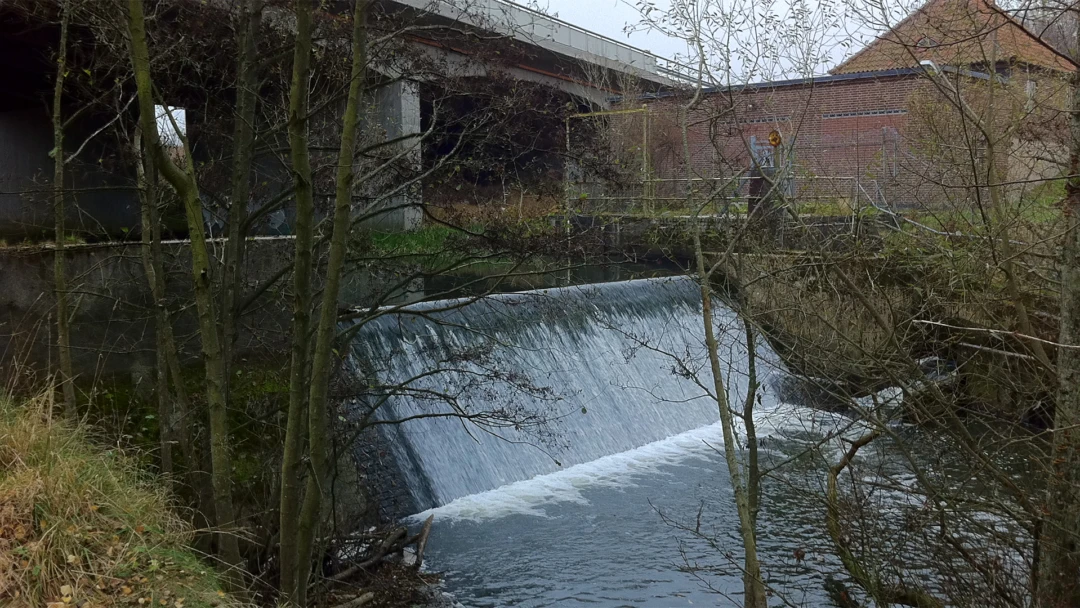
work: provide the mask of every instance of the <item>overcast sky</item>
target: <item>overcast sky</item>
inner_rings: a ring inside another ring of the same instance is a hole
[[[665,36],[657,32],[637,31],[628,36],[625,31],[627,26],[640,23],[641,18],[633,4],[633,0],[534,0],[534,6],[565,21],[668,58],[688,55],[685,42]],[[833,41],[829,49],[830,60],[823,70],[831,67],[859,48],[874,37],[875,33],[858,29],[852,31],[849,20],[847,25],[830,34]],[[657,0],[656,4],[661,5],[664,0]],[[526,5],[527,0],[516,0]],[[898,4],[905,4],[904,0],[899,0]],[[921,0],[906,0],[917,3]]]
[[[672,58],[677,55],[687,55],[686,44],[680,40],[669,38],[655,32],[635,32],[628,37],[624,31],[627,26],[637,24],[641,18],[636,9],[624,0],[537,0],[536,4],[545,11],[565,21],[666,57]]]

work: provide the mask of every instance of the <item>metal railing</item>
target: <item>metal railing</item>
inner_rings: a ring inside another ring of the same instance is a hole
[[[617,183],[606,181],[575,181],[566,184],[567,206],[569,211],[588,214],[659,214],[688,212],[688,203],[692,200],[699,204],[707,201],[722,206],[725,212],[744,212],[751,198],[752,183],[765,177],[745,175],[728,177],[664,178]],[[846,204],[853,211],[865,205],[863,184],[856,177],[790,176],[779,177],[783,197],[798,209],[808,203],[837,202]]]
[[[619,40],[612,38],[545,13],[509,0],[490,0],[493,4],[502,5],[508,9],[517,10],[577,32],[590,36],[617,47],[642,55],[652,62],[652,66],[635,66],[649,72],[651,67],[656,74],[683,81],[690,79],[694,68],[674,60],[631,45]]]

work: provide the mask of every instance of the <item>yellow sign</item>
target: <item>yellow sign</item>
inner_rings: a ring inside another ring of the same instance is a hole
[[[768,137],[769,144],[775,148],[782,144],[782,138],[780,134],[777,130],[772,130]]]

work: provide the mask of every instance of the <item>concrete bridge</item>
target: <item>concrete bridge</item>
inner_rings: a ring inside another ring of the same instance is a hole
[[[608,108],[613,93],[621,93],[628,82],[644,93],[675,85],[687,72],[687,68],[675,62],[540,12],[506,0],[469,0],[465,2],[441,0],[390,0],[385,4],[426,13],[425,21],[432,24],[459,25],[490,35],[504,36],[530,51],[526,60],[504,70],[520,79],[542,83],[587,100],[599,108]],[[447,56],[454,57],[463,71],[483,70],[483,60],[469,53],[467,46],[451,49],[441,46]]]
[[[672,61],[507,0],[383,0],[382,10],[426,27],[444,27],[433,31],[444,35],[430,38],[422,32],[409,38],[414,49],[447,67],[447,76],[484,78],[498,71],[519,80],[541,84],[566,93],[593,109],[609,109],[613,98],[631,90],[641,93],[654,93],[676,85],[686,69]],[[419,132],[422,119],[419,89],[424,81],[413,78],[379,88],[378,101],[381,123],[390,138],[398,138]],[[385,204],[396,211],[385,214],[379,223],[388,228],[414,228],[423,218],[419,199],[408,201],[409,194],[404,194]],[[497,40],[499,61],[492,61],[477,51],[469,35]],[[408,66],[384,68],[387,76],[424,73]],[[418,150],[414,162],[421,161]]]
[[[446,73],[423,75],[404,63],[387,62],[376,66],[373,87],[378,122],[389,139],[399,139],[412,148],[403,156],[418,169],[422,162],[419,138],[411,140],[407,136],[419,133],[424,119],[420,90],[441,77],[482,78],[499,75],[549,86],[594,109],[606,108],[612,98],[632,88],[639,92],[657,91],[676,83],[680,67],[661,57],[505,0],[376,0],[373,13],[420,27],[405,28],[397,43],[410,51],[391,56],[424,56],[437,60]],[[8,84],[0,92],[0,238],[12,241],[46,236],[51,232],[52,212],[40,193],[49,189],[48,180],[52,173],[52,131],[46,108],[50,106],[54,25],[43,21],[28,29],[18,16],[11,19],[0,2],[0,56],[21,58],[0,62],[0,80]],[[98,236],[120,236],[139,226],[137,200],[132,177],[121,168],[87,166],[72,168],[74,212],[71,229]],[[384,204],[397,211],[387,213],[379,222],[386,228],[409,229],[420,221],[422,193],[415,188]],[[204,5],[208,11],[230,6],[229,0],[215,0]],[[73,141],[94,128],[72,125]],[[347,12],[348,2],[341,1],[330,7]],[[108,157],[108,149],[94,154]],[[215,234],[222,226],[209,225]],[[208,216],[209,224],[222,221]],[[287,25],[289,19],[274,19]]]

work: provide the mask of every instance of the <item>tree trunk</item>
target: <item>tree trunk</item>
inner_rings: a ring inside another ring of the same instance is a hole
[[[690,188],[687,197],[688,208],[692,210],[693,227],[692,232],[697,275],[702,303],[702,318],[706,347],[713,379],[713,390],[720,417],[724,440],[724,453],[731,484],[733,488],[744,552],[743,584],[744,584],[744,608],[767,608],[767,600],[756,548],[756,525],[757,497],[751,498],[748,486],[743,483],[741,466],[736,452],[734,417],[730,406],[719,355],[719,343],[716,337],[712,305],[711,272],[706,264],[701,238],[701,224],[697,219],[702,207],[695,200],[694,190]],[[687,181],[692,184],[693,174],[689,138],[689,123],[691,113],[701,98],[701,82],[693,98],[684,109],[680,124]],[[756,495],[758,490],[756,450],[753,463],[755,470],[749,471],[751,486]],[[748,341],[752,339],[752,331],[747,331]],[[752,403],[748,402],[752,415]]]
[[[295,242],[289,402],[286,425],[285,443],[283,447],[279,517],[280,590],[284,600],[301,606],[305,596],[299,586],[306,583],[306,576],[300,576],[299,572],[307,573],[307,564],[301,570],[298,560],[297,533],[300,507],[303,440],[306,433],[303,423],[307,407],[309,336],[312,302],[311,287],[314,211],[310,157],[308,148],[309,78],[311,51],[312,6],[310,0],[301,0],[296,3],[296,26],[288,128],[296,203]]]
[[[753,417],[755,404],[759,385],[756,364],[756,355],[755,332],[749,316],[749,311],[744,300],[744,305],[740,307],[739,313],[743,318],[745,341],[748,359],[748,386],[742,415],[746,432],[747,444],[747,484],[748,502],[751,522],[756,530],[761,497],[760,480],[759,449],[755,422]]]
[[[1004,186],[999,175],[999,159],[997,153],[996,129],[993,128],[997,123],[995,108],[995,102],[998,92],[995,83],[992,79],[985,120],[989,127],[980,129],[985,133],[986,145],[984,165],[991,206],[991,212],[996,230],[1001,232],[999,241],[992,228],[989,236],[997,241],[1000,257],[999,266],[1005,275],[1007,292],[1012,302],[1021,331],[1028,336],[1035,336],[1027,306],[1016,273],[1011,233],[1005,213]],[[1028,346],[1047,374],[1053,374],[1054,368],[1042,343],[1034,339],[1028,341]],[[995,59],[997,55],[992,55],[991,59]]]
[[[71,418],[77,417],[70,341],[70,316],[66,275],[65,254],[66,236],[65,229],[66,219],[65,196],[65,158],[63,136],[62,100],[67,68],[68,32],[72,7],[72,1],[62,3],[60,35],[57,54],[57,70],[55,78],[52,117],[54,148],[53,204],[55,225],[54,274],[57,320],[57,340],[60,376],[65,414]]]
[[[186,464],[189,483],[196,492],[196,505],[208,525],[213,519],[205,515],[212,507],[212,498],[204,490],[205,484],[198,474],[197,458],[190,432],[190,403],[181,372],[178,352],[165,293],[164,255],[161,242],[161,224],[159,216],[159,185],[156,168],[146,152],[144,138],[138,135],[133,150],[136,160],[136,171],[140,194],[141,218],[142,261],[154,309],[155,327],[155,378],[160,429],[162,471],[169,475],[174,470],[172,446],[178,446]]]
[[[237,304],[242,282],[239,270],[244,260],[246,233],[243,229],[251,188],[251,172],[258,85],[257,42],[262,13],[262,0],[240,0],[239,50],[236,86],[236,103],[233,145],[233,160],[227,243],[224,262],[222,288],[222,339],[226,386],[226,398],[228,398],[237,325],[240,313]]]
[[[213,489],[218,553],[229,566],[239,566],[240,558],[237,537],[231,529],[235,524],[231,484],[232,465],[229,450],[227,410],[224,395],[224,368],[210,275],[210,264],[203,224],[202,205],[195,176],[194,164],[187,138],[183,136],[184,168],[177,166],[168,156],[160,143],[154,106],[153,89],[142,0],[129,0],[126,4],[131,59],[136,83],[141,128],[156,167],[177,193],[184,205],[189,234],[193,281],[205,372],[212,462],[211,483]]]
[[[1080,352],[1075,347],[1080,344],[1080,229],[1077,224],[1080,219],[1080,74],[1073,74],[1070,114],[1070,152],[1065,204],[1065,219],[1068,225],[1061,258],[1061,315],[1057,369],[1059,382],[1056,404],[1053,437],[1052,469],[1049,481],[1047,507],[1040,542],[1039,570],[1035,573],[1037,605],[1041,608],[1060,608],[1080,606],[1080,470]],[[1075,37],[1080,43],[1080,24]]]
[[[143,153],[142,137],[137,137],[133,150],[136,156],[136,170],[140,193],[141,221],[142,261],[149,288],[154,309],[155,327],[155,390],[158,408],[161,471],[169,481],[174,473],[172,448],[180,427],[168,386],[169,366],[168,350],[172,344],[170,319],[166,307],[161,262],[160,229],[157,214],[157,193],[156,172]]]
[[[353,166],[362,90],[366,73],[366,18],[367,0],[357,0],[354,6],[352,41],[352,63],[348,96],[344,117],[335,181],[335,200],[332,232],[324,287],[312,358],[308,403],[309,449],[311,472],[307,480],[297,536],[298,598],[302,607],[306,602],[306,586],[311,564],[316,535],[322,516],[323,493],[329,489],[329,432],[327,399],[331,369],[336,359],[334,345],[337,332],[338,298],[347,250],[347,239],[350,229],[354,173]]]
[[[744,607],[749,608],[767,608],[766,595],[756,548],[755,514],[757,498],[751,499],[747,487],[743,485],[741,468],[736,451],[734,424],[734,417],[731,411],[722,374],[723,370],[719,357],[719,343],[715,335],[710,279],[705,263],[700,236],[700,225],[694,228],[694,243],[698,277],[702,301],[702,313],[705,339],[713,381],[713,387],[721,421],[724,440],[724,455],[734,493],[744,551]],[[753,470],[747,473],[753,475]]]

